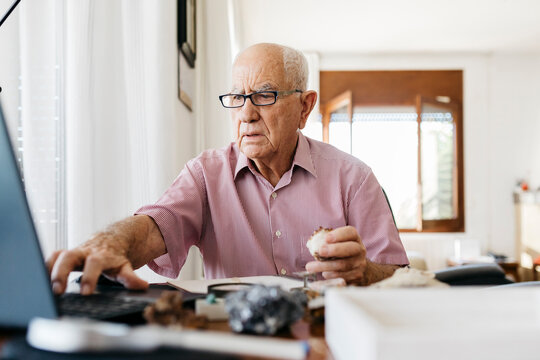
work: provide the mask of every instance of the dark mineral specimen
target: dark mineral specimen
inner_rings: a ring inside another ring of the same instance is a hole
[[[261,334],[270,335],[274,334],[280,329],[293,323],[297,320],[303,317],[307,302],[307,296],[301,291],[286,292],[278,286],[271,286],[255,285],[247,289],[228,294],[225,300],[225,308],[229,315],[229,325],[233,331],[238,332]]]

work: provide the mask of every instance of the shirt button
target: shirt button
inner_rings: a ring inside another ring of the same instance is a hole
[[[278,238],[281,237],[282,234],[280,230],[277,230],[275,233],[275,234]]]
[[[273,199],[276,199],[277,195],[276,191],[275,193],[274,191],[271,195]]]
[[[286,275],[287,273],[286,269],[284,268],[282,268],[280,272],[281,272],[282,275]]]

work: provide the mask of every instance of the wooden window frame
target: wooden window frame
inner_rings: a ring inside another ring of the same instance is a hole
[[[453,188],[454,192],[457,196],[453,198],[453,205],[456,210],[456,218],[452,219],[424,220],[422,209],[423,204],[422,195],[422,163],[421,150],[422,142],[418,141],[418,148],[417,152],[418,160],[418,174],[417,176],[419,189],[418,194],[419,198],[418,203],[419,212],[418,217],[418,225],[417,232],[437,232],[464,231],[464,186],[462,173],[463,175],[463,145],[461,113],[461,107],[450,99],[446,102],[441,102],[436,98],[417,95],[416,100],[416,106],[418,130],[418,139],[420,139],[421,133],[421,121],[422,105],[425,104],[441,105],[451,110],[454,117],[453,122],[455,128],[454,137],[454,157],[453,176]],[[414,231],[411,229],[403,229],[402,231]]]
[[[463,126],[463,97],[462,93],[463,85],[463,73],[459,70],[439,70],[435,71],[321,71],[320,76],[321,111],[323,130],[323,141],[328,142],[330,115],[334,110],[343,106],[348,105],[349,121],[352,121],[353,106],[414,106],[419,116],[423,102],[442,105],[451,108],[454,116],[455,135],[454,140],[454,166],[453,187],[457,196],[453,198],[457,217],[453,219],[429,220],[422,219],[422,199],[419,198],[419,226],[415,229],[399,229],[400,232],[465,232],[464,185]],[[421,196],[421,141],[418,145],[418,175],[419,197]],[[418,135],[420,141],[420,116],[418,117]],[[443,96],[450,101],[438,101],[439,96]]]
[[[332,99],[327,103],[320,106],[320,111],[322,115],[323,133],[323,141],[327,143],[329,142],[329,128],[331,113],[340,108],[347,105],[348,119],[349,123],[353,122],[352,121],[353,108],[352,103],[352,91],[348,90]]]

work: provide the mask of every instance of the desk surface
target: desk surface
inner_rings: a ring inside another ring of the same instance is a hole
[[[306,359],[312,360],[333,359],[331,355],[325,340],[324,329],[324,324],[322,323],[311,324],[311,325],[304,321],[300,321],[291,326],[290,331],[283,331],[278,334],[278,337],[292,339],[307,340],[310,346],[310,353]],[[217,331],[231,332],[230,328],[227,321],[207,322],[207,329]],[[8,331],[0,329],[0,350],[5,342],[17,335],[23,334],[23,332],[18,332]],[[168,290],[170,286],[163,284],[154,284],[150,287],[156,288],[153,294],[151,290],[148,294],[154,298],[158,298],[165,285]],[[77,288],[73,288],[72,291],[78,290]]]

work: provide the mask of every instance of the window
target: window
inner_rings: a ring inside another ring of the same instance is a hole
[[[321,104],[323,140],[359,158],[371,167],[388,196],[399,231],[430,232],[464,231],[462,135],[461,109],[462,91],[462,71],[425,71],[331,72],[321,72]]]
[[[63,93],[63,26],[65,2],[58,0],[44,0],[31,6],[17,8],[2,27],[2,32],[9,31],[13,36],[3,38],[2,48],[17,49],[18,55],[12,54],[5,60],[0,61],[0,65],[8,67],[19,82],[4,87],[2,95],[4,109],[19,109],[9,113],[8,123],[24,183],[26,193],[43,252],[47,256],[55,249],[67,247],[66,229],[64,132],[65,128]]]

